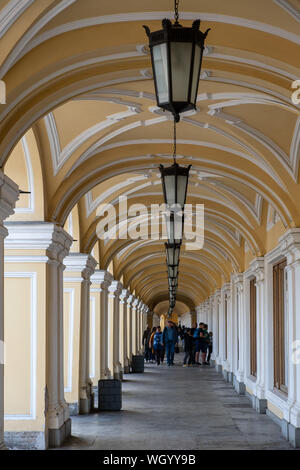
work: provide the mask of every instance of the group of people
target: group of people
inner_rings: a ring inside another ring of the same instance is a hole
[[[199,365],[209,365],[213,346],[213,333],[208,331],[208,325],[202,322],[199,323],[199,327],[195,322],[190,329],[184,326],[178,326],[169,319],[166,326],[162,332],[160,325],[151,329],[147,326],[143,335],[144,355],[146,363],[155,362],[159,365],[163,364],[166,353],[167,363],[168,366],[173,366],[175,352],[179,352],[178,342],[180,337],[183,343],[184,353],[183,367],[189,367]]]

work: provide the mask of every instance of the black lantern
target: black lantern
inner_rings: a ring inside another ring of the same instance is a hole
[[[180,246],[180,244],[176,245],[177,244],[170,244],[166,243],[165,245],[167,257],[167,265],[170,266],[178,266],[179,262]]]
[[[160,165],[160,169],[162,181],[164,198],[165,203],[171,212],[183,211],[186,199],[187,189],[190,169],[191,165],[187,167],[181,167],[174,161],[173,165],[169,167],[165,167],[162,165]]]
[[[178,23],[178,1],[175,1],[175,21],[174,25],[168,18],[162,21],[162,29],[151,33],[148,26],[144,26],[149,42],[157,103],[158,106],[171,112],[174,116],[175,121],[178,122],[180,118],[179,114],[190,109],[195,109],[205,41],[209,29],[204,33],[199,30],[200,26],[200,20],[195,20],[191,27],[184,27]]]

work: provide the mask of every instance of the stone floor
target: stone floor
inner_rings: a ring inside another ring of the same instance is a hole
[[[61,449],[148,450],[244,449],[293,449],[281,436],[279,427],[266,415],[260,415],[253,410],[248,399],[237,395],[231,385],[224,382],[221,376],[216,373],[214,369],[203,366],[195,368],[181,368],[182,354],[176,356],[176,363],[174,367],[146,365],[144,374],[134,374],[126,375],[123,385],[123,411],[95,413],[91,415],[72,417],[72,437]]]

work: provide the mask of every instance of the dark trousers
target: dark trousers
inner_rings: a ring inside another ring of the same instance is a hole
[[[191,365],[192,363],[192,348],[191,350],[185,351],[184,360],[183,359],[183,364],[186,364],[188,360],[188,364]]]
[[[194,364],[195,364],[196,347],[196,346],[195,342],[194,342],[192,347],[191,354],[191,363]]]
[[[208,350],[207,361],[209,364],[211,356],[213,348],[212,349],[212,345],[209,345]]]
[[[158,349],[154,349],[155,356],[157,364],[163,363],[164,357],[164,348],[156,348]]]
[[[151,355],[151,350],[147,344],[145,346],[145,352],[144,357],[146,361],[150,361]]]
[[[166,346],[167,363],[169,364],[173,364],[174,362],[175,345],[174,341],[167,341]]]

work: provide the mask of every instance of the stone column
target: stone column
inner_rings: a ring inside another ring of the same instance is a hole
[[[216,370],[219,372],[223,371],[222,370],[222,365],[220,364],[219,345],[219,306],[220,302],[221,292],[220,290],[217,290],[214,295],[213,306],[213,325],[212,329],[213,333],[213,355],[215,362]]]
[[[229,364],[227,359],[228,351],[228,320],[227,323],[227,339],[226,336],[226,327],[225,314],[226,304],[228,297],[228,293],[230,289],[230,284],[226,283],[228,284],[224,284],[221,290],[220,318],[220,324],[219,333],[220,331],[219,340],[219,353],[222,366],[223,375],[226,381],[228,378]],[[227,320],[228,318],[228,303],[227,305]]]
[[[132,304],[132,353],[133,355],[137,355],[138,354],[137,345],[137,309],[139,302],[140,301],[136,298],[134,298],[134,300]]]
[[[3,174],[0,169],[0,450],[5,450],[4,439],[4,343],[5,339],[4,334],[4,240],[8,233],[7,229],[2,225],[5,219],[14,213],[15,204],[19,196],[18,186],[9,178]]]
[[[46,308],[47,326],[47,388],[48,407],[46,409],[46,415],[48,426],[48,430],[49,446],[60,446],[67,436],[71,435],[71,424],[69,412],[69,408],[64,398],[63,351],[63,271],[63,260],[67,255],[73,240],[71,236],[60,227],[54,226],[52,242],[47,250],[48,261],[47,264],[47,304]]]
[[[92,382],[90,378],[89,371],[90,353],[89,355],[90,335],[90,278],[97,264],[93,257],[87,254],[76,253],[72,253],[64,259],[64,263],[66,267],[64,281],[66,287],[66,291],[71,290],[75,293],[73,328],[73,341],[71,350],[67,351],[69,356],[73,351],[72,364],[76,365],[75,369],[76,373],[73,376],[74,383],[70,384],[71,388],[66,396],[70,404],[70,410],[72,414],[80,413],[83,414],[89,413],[91,409],[93,396],[92,387]]]
[[[122,290],[122,284],[117,281],[112,281],[112,282],[109,288],[109,300],[110,298],[109,307],[108,337],[111,342],[108,346],[109,369],[110,369],[112,377],[115,379],[121,379],[123,374],[122,367],[120,361],[120,347],[119,337],[120,333],[119,316],[119,296]]]
[[[127,289],[122,289],[120,297],[120,343],[121,347],[120,356],[120,360],[124,373],[128,375],[130,364],[128,354],[128,305],[127,301],[129,296],[129,293]]]
[[[233,369],[234,374],[233,381],[234,386],[238,394],[245,394],[245,369],[244,346],[244,327],[246,319],[245,316],[244,301],[243,297],[244,293],[244,280],[242,274],[238,274],[233,277],[233,294],[234,298],[233,307],[233,343],[234,351],[233,358],[234,362]]]
[[[129,363],[129,367],[130,367],[132,362],[133,348],[133,343],[132,324],[133,322],[132,317],[133,317],[132,306],[134,299],[135,298],[131,295],[130,294],[127,300],[127,355]]]
[[[256,300],[257,322],[257,379],[255,388],[256,392],[256,397],[252,398],[256,401],[252,403],[258,412],[263,414],[266,413],[267,406],[266,393],[266,359],[267,355],[266,346],[266,339],[270,332],[268,332],[266,326],[267,316],[265,312],[265,267],[264,258],[258,258],[251,263],[251,264],[256,280]]]

